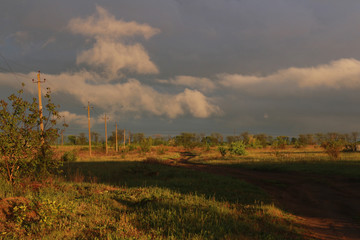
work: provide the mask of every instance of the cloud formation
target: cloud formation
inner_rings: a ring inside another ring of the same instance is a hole
[[[194,89],[198,89],[203,92],[209,92],[213,91],[216,87],[216,85],[208,78],[197,77],[189,76],[181,75],[183,76],[176,76],[176,77],[169,80],[158,80],[158,82],[166,84],[170,84],[180,86],[184,86],[189,87]]]
[[[55,93],[66,93],[71,95],[78,99],[82,104],[87,105],[88,101],[93,105],[106,111],[110,114],[116,115],[120,113],[132,113],[138,116],[145,114],[151,114],[157,116],[164,116],[173,119],[181,116],[188,115],[198,118],[206,118],[214,115],[221,114],[220,108],[214,104],[212,99],[195,90],[186,89],[182,92],[177,94],[166,94],[158,92],[154,88],[141,84],[137,79],[129,79],[126,83],[109,84],[111,83],[97,84],[92,84],[97,81],[101,76],[85,71],[73,73],[46,74],[47,80],[47,85]],[[10,74],[0,73],[0,81],[4,84],[12,86],[17,86],[18,82],[11,80],[15,77]],[[70,118],[79,121],[81,120],[72,115],[68,114]],[[29,73],[28,78],[36,76],[36,73]],[[37,89],[32,89],[34,95]]]
[[[160,30],[152,27],[147,24],[140,24],[134,21],[130,22],[126,22],[121,20],[118,20],[105,9],[97,5],[95,14],[87,18],[75,18],[69,21],[69,28],[73,33],[82,34],[82,35],[96,38],[97,37],[103,37],[115,39],[121,39],[127,37],[132,37],[137,35],[145,37],[147,39],[160,32]]]
[[[118,20],[103,8],[98,6],[94,15],[87,18],[76,18],[69,21],[68,28],[72,33],[84,35],[84,36],[94,38],[95,42],[92,48],[83,51],[78,55],[76,60],[77,64],[84,64],[97,69],[102,68],[110,78],[114,78],[118,76],[122,76],[125,72],[130,72],[138,74],[154,74],[159,72],[157,66],[153,63],[144,47],[138,43],[132,44],[126,43],[126,38],[137,36],[141,36],[147,39],[160,32],[159,30],[148,25],[135,22],[127,22]]]
[[[256,76],[236,74],[219,74],[220,84],[226,87],[232,88],[254,90],[260,86],[265,86],[270,87],[270,89],[278,88],[280,86],[287,86],[282,89],[286,91],[288,87],[294,88],[308,89],[329,88],[333,89],[348,88],[360,88],[360,61],[353,59],[341,59],[339,60],[330,62],[330,63],[307,68],[299,68],[293,67],[275,72],[275,73],[265,76]]]
[[[65,118],[66,123],[69,123],[82,126],[86,125],[88,122],[87,116],[83,115],[79,115],[75,113],[72,113],[68,111],[62,111],[58,113],[61,114],[59,115]]]

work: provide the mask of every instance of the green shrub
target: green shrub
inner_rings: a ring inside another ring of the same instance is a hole
[[[227,148],[223,146],[219,146],[218,149],[218,150],[222,156],[223,158],[227,153],[228,149]]]
[[[78,158],[77,154],[75,150],[71,150],[73,151],[68,151],[64,152],[64,153],[61,158],[62,161],[65,162],[75,162]]]
[[[136,144],[129,144],[128,147],[128,151],[133,151],[137,149],[138,145]]]
[[[140,143],[140,149],[141,153],[146,153],[150,151],[152,146],[152,138],[145,138],[147,139],[143,139]]]
[[[246,153],[246,149],[245,151],[246,145],[243,141],[235,141],[237,142],[232,142],[230,145],[230,146],[228,150],[231,153],[229,154],[236,155],[245,155]]]
[[[157,150],[157,154],[160,155],[166,154],[165,153],[168,149],[163,145],[159,145],[161,146],[158,146]]]
[[[344,146],[344,141],[343,141],[339,139],[331,139],[322,143],[321,146],[330,157],[330,158],[335,159],[339,159],[340,155],[340,152],[343,150]]]
[[[45,96],[45,107],[43,108],[44,116],[42,116],[43,130],[39,130],[41,126],[40,112],[35,98],[30,103],[22,98],[23,90],[18,91],[18,95],[14,94],[8,97],[8,103],[4,100],[0,100],[0,157],[4,160],[0,162],[0,172],[6,180],[12,183],[24,177],[29,176],[38,177],[42,177],[51,173],[59,167],[60,162],[54,160],[51,148],[51,144],[58,136],[58,130],[55,123],[60,119],[56,106],[52,103],[49,88],[48,90]]]

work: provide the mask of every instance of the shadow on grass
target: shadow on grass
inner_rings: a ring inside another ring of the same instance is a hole
[[[338,160],[322,160],[316,161],[305,160],[303,161],[272,161],[246,162],[242,163],[230,164],[232,168],[233,167],[244,168],[260,171],[283,172],[291,171],[298,172],[303,172],[310,173],[327,175],[332,176],[336,175],[342,177],[347,178],[351,180],[360,181],[360,161]],[[229,166],[229,164],[226,165]]]
[[[194,194],[203,195],[207,198],[214,198],[219,201],[227,201],[231,203],[252,204],[256,202],[270,203],[269,199],[263,190],[246,182],[230,177],[220,176],[172,166],[139,162],[122,161],[120,162],[75,162],[65,164],[63,168],[63,174],[67,180],[74,181],[94,181],[100,183],[104,183],[117,186],[136,187],[144,187],[151,186],[169,189],[184,194]]]
[[[123,161],[121,162],[77,162],[65,164],[63,174],[69,180],[76,180],[77,176],[80,180],[89,181],[96,179],[98,183],[103,183],[115,186],[127,186],[124,190],[111,192],[111,198],[120,204],[118,210],[115,203],[114,210],[120,215],[126,213],[130,224],[153,238],[161,236],[166,239],[291,239],[302,239],[301,235],[294,230],[292,223],[280,216],[274,216],[263,211],[260,203],[272,204],[269,197],[260,188],[235,178],[215,175],[184,168],[152,163]]]

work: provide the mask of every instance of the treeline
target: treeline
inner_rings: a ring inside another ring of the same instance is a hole
[[[164,145],[173,146],[182,146],[188,148],[207,146],[217,146],[241,141],[247,148],[264,148],[268,146],[283,148],[290,146],[297,148],[305,147],[309,145],[323,145],[328,142],[336,142],[344,147],[347,151],[356,151],[357,142],[359,135],[358,131],[346,134],[334,133],[299,134],[298,137],[278,136],[274,137],[263,133],[261,134],[252,134],[248,132],[244,132],[238,135],[224,137],[221,133],[213,133],[209,135],[194,133],[182,133],[176,136],[171,136],[155,135],[146,137],[144,133],[139,133],[123,134],[123,130],[119,130],[117,138],[119,145],[126,144],[138,144],[149,141],[152,146]],[[84,145],[88,144],[88,139],[84,132],[77,135],[68,135],[66,144],[71,145]],[[103,145],[105,141],[97,132],[91,132],[91,140],[94,145]],[[113,131],[108,138],[108,146],[114,146],[115,144],[116,135]]]

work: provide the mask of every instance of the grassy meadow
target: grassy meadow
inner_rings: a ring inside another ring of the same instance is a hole
[[[222,157],[216,148],[195,148],[190,150],[179,147],[160,146],[152,147],[150,152],[143,153],[136,149],[129,151],[121,151],[117,153],[110,149],[109,154],[105,155],[101,149],[94,149],[93,154],[90,158],[86,147],[60,146],[55,148],[57,157],[65,157],[67,161],[63,166],[59,174],[40,182],[28,181],[13,186],[3,181],[0,185],[0,238],[5,239],[187,239],[305,239],[304,231],[297,222],[296,217],[280,209],[261,188],[230,176],[221,176],[180,167],[176,164],[185,161],[192,163],[217,165],[251,169],[259,171],[297,171],[344,176],[360,181],[360,153],[342,153],[340,160],[330,160],[328,156],[322,152],[321,148],[311,147],[301,149],[289,148],[276,152],[269,148],[248,150],[245,156],[228,156]],[[182,156],[184,151],[193,153],[192,157]]]

